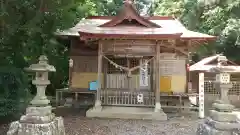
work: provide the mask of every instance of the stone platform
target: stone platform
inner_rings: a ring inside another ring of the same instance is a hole
[[[120,107],[108,106],[104,106],[106,107],[102,107],[102,109],[97,109],[93,108],[89,109],[86,113],[86,117],[90,117],[107,118],[111,118],[128,119],[137,119],[154,120],[167,120],[167,116],[163,111],[159,112],[154,112],[154,108],[133,107]]]

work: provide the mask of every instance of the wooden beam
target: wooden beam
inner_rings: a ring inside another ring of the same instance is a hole
[[[177,51],[185,55],[188,55],[188,52],[183,49],[184,48],[178,47],[175,45],[171,46],[164,44],[159,45],[162,47],[163,47],[175,49]]]
[[[156,45],[154,40],[150,40],[144,39],[145,40],[141,39],[131,40],[125,39],[127,40],[104,40],[102,41],[104,45],[105,47],[105,45],[109,45],[110,43],[110,45],[119,46],[134,45],[143,46],[154,46]]]

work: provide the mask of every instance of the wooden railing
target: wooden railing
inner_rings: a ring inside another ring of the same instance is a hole
[[[155,104],[155,99],[154,92],[148,91],[136,91],[132,92],[121,90],[102,90],[101,93],[101,97],[102,105],[106,105],[123,106],[149,106],[147,107],[154,106]],[[138,96],[142,96],[142,100],[140,102]]]

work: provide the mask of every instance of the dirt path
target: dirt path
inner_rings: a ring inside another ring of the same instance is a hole
[[[184,118],[182,117],[178,117],[170,118],[170,120],[161,122],[157,121],[137,120],[132,120],[110,119],[104,119],[88,118],[84,117],[85,110],[83,109],[74,110],[64,109],[59,109],[54,112],[56,112],[58,116],[59,115],[63,116],[66,130],[66,135],[195,135],[195,134],[198,124],[202,120],[188,116]],[[3,126],[6,128],[0,128],[0,135],[5,135],[7,126]]]

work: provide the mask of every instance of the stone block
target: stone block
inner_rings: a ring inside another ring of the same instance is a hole
[[[238,130],[220,130],[216,129],[205,123],[201,123],[203,124],[200,124],[197,130],[196,135],[240,135],[240,131]]]
[[[48,105],[50,103],[50,99],[49,101],[45,96],[45,99],[41,99],[35,98],[30,102],[32,105],[42,105],[40,106]]]
[[[231,112],[219,112],[215,110],[210,110],[210,114],[209,114],[212,119],[216,121],[223,122],[236,122],[237,118],[237,115]]]
[[[233,111],[235,107],[234,106],[230,104],[218,103],[213,103],[213,108],[216,110],[223,112],[229,112]],[[218,102],[220,102],[219,100]]]
[[[8,130],[7,135],[65,135],[65,130],[64,126],[63,119],[62,117],[55,117],[54,120],[48,123],[41,124],[23,123],[22,123],[18,121],[12,122],[10,126],[9,131]]]
[[[216,121],[212,119],[209,116],[204,122],[204,123],[199,124],[199,126],[197,130],[197,135],[240,135],[240,123],[236,122],[222,122]]]
[[[33,115],[24,115],[20,118],[20,122],[25,123],[40,124],[48,123],[52,121],[55,117],[55,116],[53,113],[48,115],[43,116]]]
[[[236,122],[222,122],[216,121],[210,118],[207,118],[205,122],[205,123],[218,130],[235,130],[240,129],[240,123]]]
[[[28,115],[36,115],[41,116],[50,115],[52,112],[52,107],[51,106],[39,107],[29,106],[28,108],[27,106],[26,113]]]

